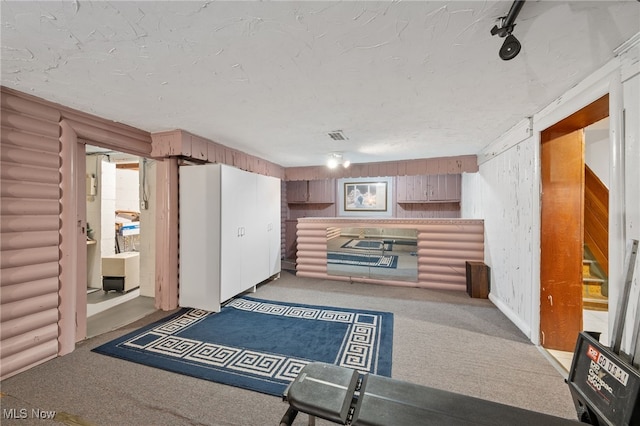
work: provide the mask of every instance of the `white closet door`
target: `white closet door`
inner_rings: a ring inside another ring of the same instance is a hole
[[[257,194],[258,192],[258,181],[260,176],[252,173],[244,172],[242,177],[243,197],[243,207],[244,225],[245,233],[242,239],[242,286],[240,291],[244,291],[264,280],[263,276],[266,265],[265,254],[263,246],[264,233],[260,219],[263,213],[264,208],[259,202]]]
[[[221,300],[225,301],[242,292],[242,274],[243,270],[242,259],[242,247],[245,231],[244,209],[245,199],[245,187],[242,183],[242,171],[232,167],[220,166],[221,170],[221,191],[220,206],[221,214],[220,231],[221,237],[220,251],[221,267],[220,286]]]
[[[280,272],[281,268],[281,201],[281,187],[279,179],[265,176],[261,181],[262,189],[259,195],[262,199],[261,204],[265,205],[264,214],[262,218],[263,225],[267,232],[267,248],[269,255],[267,269],[265,279]]]

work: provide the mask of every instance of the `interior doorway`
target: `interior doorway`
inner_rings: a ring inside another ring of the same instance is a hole
[[[92,337],[117,328],[155,311],[154,286],[145,285],[142,256],[147,245],[143,244],[145,220],[144,210],[148,208],[147,159],[91,145],[86,145],[86,181],[85,202],[87,226],[87,278],[87,337]]]
[[[541,218],[541,288],[540,292],[541,304],[540,340],[543,347],[563,351],[572,351],[579,333],[582,329],[582,281],[581,283],[584,207],[584,133],[581,128],[570,133],[556,137],[543,137],[541,149],[542,179]]]
[[[590,169],[585,166],[585,151],[586,130],[596,123],[606,123],[606,152],[610,146],[608,139],[608,122],[603,122],[609,115],[609,97],[606,95],[596,101],[547,129],[541,133],[541,174],[542,178],[541,217],[541,250],[540,341],[543,347],[564,358],[559,360],[563,364],[570,363],[578,333],[587,328],[591,331],[606,332],[608,317],[602,322],[596,322],[585,314],[589,304],[584,285],[596,286],[596,284],[585,284],[585,256],[588,231],[593,225],[586,207],[585,173]],[[606,313],[607,305],[600,304],[601,311]],[[606,169],[607,179],[609,166],[607,161]],[[608,199],[605,203],[608,211]],[[608,241],[608,234],[603,238]]]

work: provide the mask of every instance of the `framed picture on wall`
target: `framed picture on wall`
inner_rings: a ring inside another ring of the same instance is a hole
[[[388,184],[386,181],[379,182],[345,182],[343,191],[344,197],[344,211],[352,211],[387,212],[388,206],[387,188]]]

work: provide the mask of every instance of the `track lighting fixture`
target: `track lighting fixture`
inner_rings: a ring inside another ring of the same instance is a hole
[[[491,35],[497,35],[505,40],[499,51],[500,58],[504,60],[510,60],[517,56],[521,49],[521,44],[512,33],[515,26],[515,20],[526,0],[515,0],[510,9],[507,16],[501,18],[500,28],[497,24],[491,30]]]

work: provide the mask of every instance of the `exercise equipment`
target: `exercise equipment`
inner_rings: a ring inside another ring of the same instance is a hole
[[[596,425],[620,426],[627,425],[640,425],[640,373],[638,369],[640,362],[636,357],[640,333],[640,299],[636,306],[636,313],[629,354],[620,351],[630,297],[638,247],[638,240],[630,240],[627,248],[625,281],[621,295],[618,301],[610,347],[601,344],[596,336],[587,332],[581,332],[578,338],[570,372],[567,380],[580,422]]]
[[[315,425],[315,416],[339,424],[359,426],[477,425],[506,426],[540,426],[578,425],[579,422],[477,398],[371,374],[363,374],[351,369],[330,364],[313,362],[305,366],[285,391],[284,398],[289,404],[289,408],[281,420],[280,426],[291,426],[298,412],[309,414],[309,425]]]

